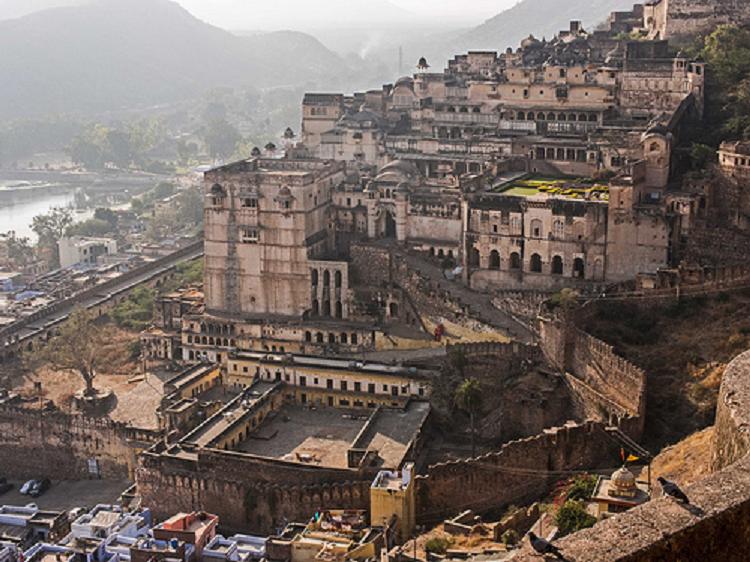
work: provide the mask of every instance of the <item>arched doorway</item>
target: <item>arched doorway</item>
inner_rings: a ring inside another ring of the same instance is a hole
[[[385,224],[384,230],[384,234],[386,238],[396,238],[396,222],[394,217],[391,211],[386,211],[384,220]]]
[[[535,253],[531,257],[530,264],[530,268],[531,272],[538,273],[542,273],[542,259],[540,255]]]
[[[558,256],[554,256],[552,262],[551,269],[552,275],[563,275],[563,262],[562,257]]]
[[[583,258],[575,258],[573,266],[573,273],[574,277],[582,279],[585,278],[585,264]]]

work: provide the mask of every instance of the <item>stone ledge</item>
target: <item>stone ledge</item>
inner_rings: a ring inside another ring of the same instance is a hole
[[[720,560],[724,562],[745,562],[750,548],[750,473],[750,353],[746,352],[735,359],[726,369],[717,410],[716,430],[719,435],[714,446],[714,458],[716,468],[727,467],[684,489],[694,506],[683,506],[668,498],[656,499],[626,513],[620,514],[602,522],[593,527],[560,540],[556,544],[569,562],[649,562],[657,560]],[[513,559],[520,562],[540,561],[544,558],[531,552],[528,541],[524,541],[523,547]]]

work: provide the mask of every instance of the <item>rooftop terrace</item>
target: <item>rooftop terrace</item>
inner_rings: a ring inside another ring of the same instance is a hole
[[[553,198],[569,199],[587,201],[600,201],[607,202],[609,198],[609,186],[589,179],[565,179],[533,176],[513,180],[499,184],[492,191],[504,195],[528,198],[538,198],[542,199]]]

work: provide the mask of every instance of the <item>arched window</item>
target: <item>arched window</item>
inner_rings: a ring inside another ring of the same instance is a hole
[[[537,219],[533,219],[530,224],[531,232],[531,236],[534,238],[542,238],[543,228],[543,224],[541,220]]]
[[[585,264],[583,258],[575,258],[573,266],[573,273],[574,277],[582,279],[585,278]]]
[[[335,274],[335,278],[334,280],[336,289],[337,288],[341,288],[342,286],[342,275],[341,271],[336,271]]]
[[[652,142],[650,145],[649,149],[651,152],[655,152],[660,150],[660,147],[658,142]]]
[[[328,343],[331,344],[335,344],[336,342],[336,338],[335,334],[331,333],[329,333],[328,336]]]
[[[330,284],[330,272],[327,270],[325,270],[323,276],[323,285],[325,286],[329,286]]]
[[[544,113],[543,112],[539,112],[537,115],[537,120],[542,121],[546,120],[546,117]]]
[[[336,318],[340,319],[343,318],[343,308],[342,303],[341,301],[337,301],[335,307],[335,314]]]
[[[305,341],[307,342],[311,342],[312,340],[312,334],[310,331],[306,331],[305,334]]]
[[[555,114],[553,113],[548,113],[546,119],[549,121],[555,121]]]
[[[328,300],[324,300],[323,303],[322,315],[328,317],[332,316],[331,315],[331,302]]]
[[[531,256],[530,265],[530,271],[536,273],[542,273],[542,259],[540,255],[535,253]]]
[[[316,335],[316,339],[317,343],[323,343],[324,341],[324,335],[320,332],[319,331]]]
[[[586,122],[588,119],[587,115],[585,114],[579,114],[578,119],[581,122]]]
[[[314,299],[312,303],[312,315],[314,316],[318,316],[320,312],[319,303],[318,299]]]
[[[347,344],[348,342],[348,337],[346,333],[341,333],[340,336],[340,342],[343,344]]]
[[[480,253],[478,249],[476,248],[471,248],[470,253],[470,265],[473,267],[479,267],[480,265]]]
[[[558,256],[554,256],[552,262],[551,269],[552,275],[563,275],[563,262],[562,257]]]
[[[519,111],[517,115],[517,119],[520,120],[526,120],[526,116],[525,112]]]
[[[313,269],[311,274],[312,284],[313,287],[317,287],[319,280],[319,275],[317,270]]]
[[[500,256],[498,250],[492,250],[490,254],[489,261],[489,268],[493,270],[500,270]]]
[[[564,221],[560,220],[555,220],[553,224],[553,234],[556,239],[560,240],[564,238],[565,228]]]
[[[566,116],[564,113],[560,113],[559,115],[558,113],[558,121],[559,121],[563,122],[567,120]]]
[[[399,308],[397,303],[393,302],[394,303],[390,303],[389,307],[390,317],[393,318],[397,318],[399,315]]]
[[[510,268],[516,270],[521,269],[521,259],[519,253],[515,252],[513,252],[510,256]]]
[[[569,119],[569,121],[573,122],[577,121],[577,115],[575,114],[570,114]]]

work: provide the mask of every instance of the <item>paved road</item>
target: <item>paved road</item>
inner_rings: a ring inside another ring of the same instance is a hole
[[[535,339],[529,330],[506,313],[496,308],[493,304],[491,295],[473,290],[463,285],[461,281],[451,281],[445,278],[443,270],[429,261],[420,256],[395,249],[396,253],[406,261],[411,269],[417,270],[423,275],[439,286],[443,290],[449,293],[467,308],[470,316],[496,328],[505,333],[514,340],[529,343]]]

